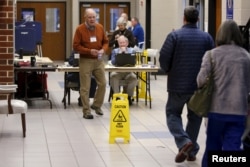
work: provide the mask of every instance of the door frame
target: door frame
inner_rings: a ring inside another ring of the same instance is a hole
[[[219,6],[221,6],[221,0],[210,0],[208,3],[208,30],[209,34],[213,37],[214,40],[216,36],[216,32],[218,28],[221,23],[221,7],[219,10]]]
[[[151,4],[151,0],[146,0],[146,21],[145,36],[145,48],[151,48]],[[146,35],[146,34],[150,34],[150,35]]]

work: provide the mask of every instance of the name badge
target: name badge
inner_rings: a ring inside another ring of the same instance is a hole
[[[79,53],[75,53],[74,56],[75,59],[79,59],[80,55]]]
[[[96,42],[97,41],[96,37],[90,37],[90,42]]]

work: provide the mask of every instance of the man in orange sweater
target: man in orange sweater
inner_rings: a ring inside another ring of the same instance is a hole
[[[108,39],[105,33],[102,25],[96,22],[96,13],[94,9],[88,8],[85,12],[85,22],[78,26],[75,32],[73,40],[73,49],[80,54],[79,64],[80,74],[80,92],[83,105],[83,118],[88,119],[93,119],[93,115],[91,113],[91,109],[95,110],[97,115],[103,115],[103,111],[101,109],[104,99],[106,88],[106,82],[104,65],[102,57],[104,53],[108,48]],[[95,78],[97,83],[97,88],[93,103],[90,107],[89,100],[89,94],[91,78],[92,74]]]

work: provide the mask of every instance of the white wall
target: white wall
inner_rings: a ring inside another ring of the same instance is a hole
[[[238,21],[239,24],[245,25],[250,17],[250,0],[242,0],[241,3],[241,7],[238,9],[241,11],[240,14],[241,12],[240,16],[241,16]]]
[[[236,24],[242,25],[246,25],[247,22],[250,16],[250,0],[234,0],[233,15],[233,19],[238,23]],[[226,20],[226,5],[227,1],[226,0],[222,0],[222,22]]]
[[[184,0],[170,0],[166,1],[162,0],[152,0],[151,5],[151,33],[151,48],[160,49],[168,33],[170,33],[173,29],[177,29],[181,27],[183,22],[183,2],[184,4],[186,3],[182,1]]]
[[[168,33],[173,29],[180,28],[182,25],[182,21],[183,9],[185,5],[185,1],[187,6],[188,5],[186,0],[152,0],[152,14],[152,18],[151,23],[152,21],[151,30],[152,37],[151,40],[151,47],[159,49],[165,39],[167,33]],[[245,25],[247,22],[250,16],[250,0],[234,0],[234,17],[233,19],[240,25]],[[207,31],[208,19],[208,1],[210,0],[205,0],[204,15],[204,31]],[[222,22],[226,20],[226,0],[222,0]]]

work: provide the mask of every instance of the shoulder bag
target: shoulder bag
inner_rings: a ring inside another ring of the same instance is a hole
[[[207,80],[203,87],[197,89],[191,97],[188,103],[187,104],[188,108],[194,112],[196,114],[201,117],[207,117],[208,111],[210,108],[212,97],[213,89],[214,85],[213,72],[213,63],[211,55],[211,51],[210,50],[210,55],[211,69],[209,75],[207,76]]]

